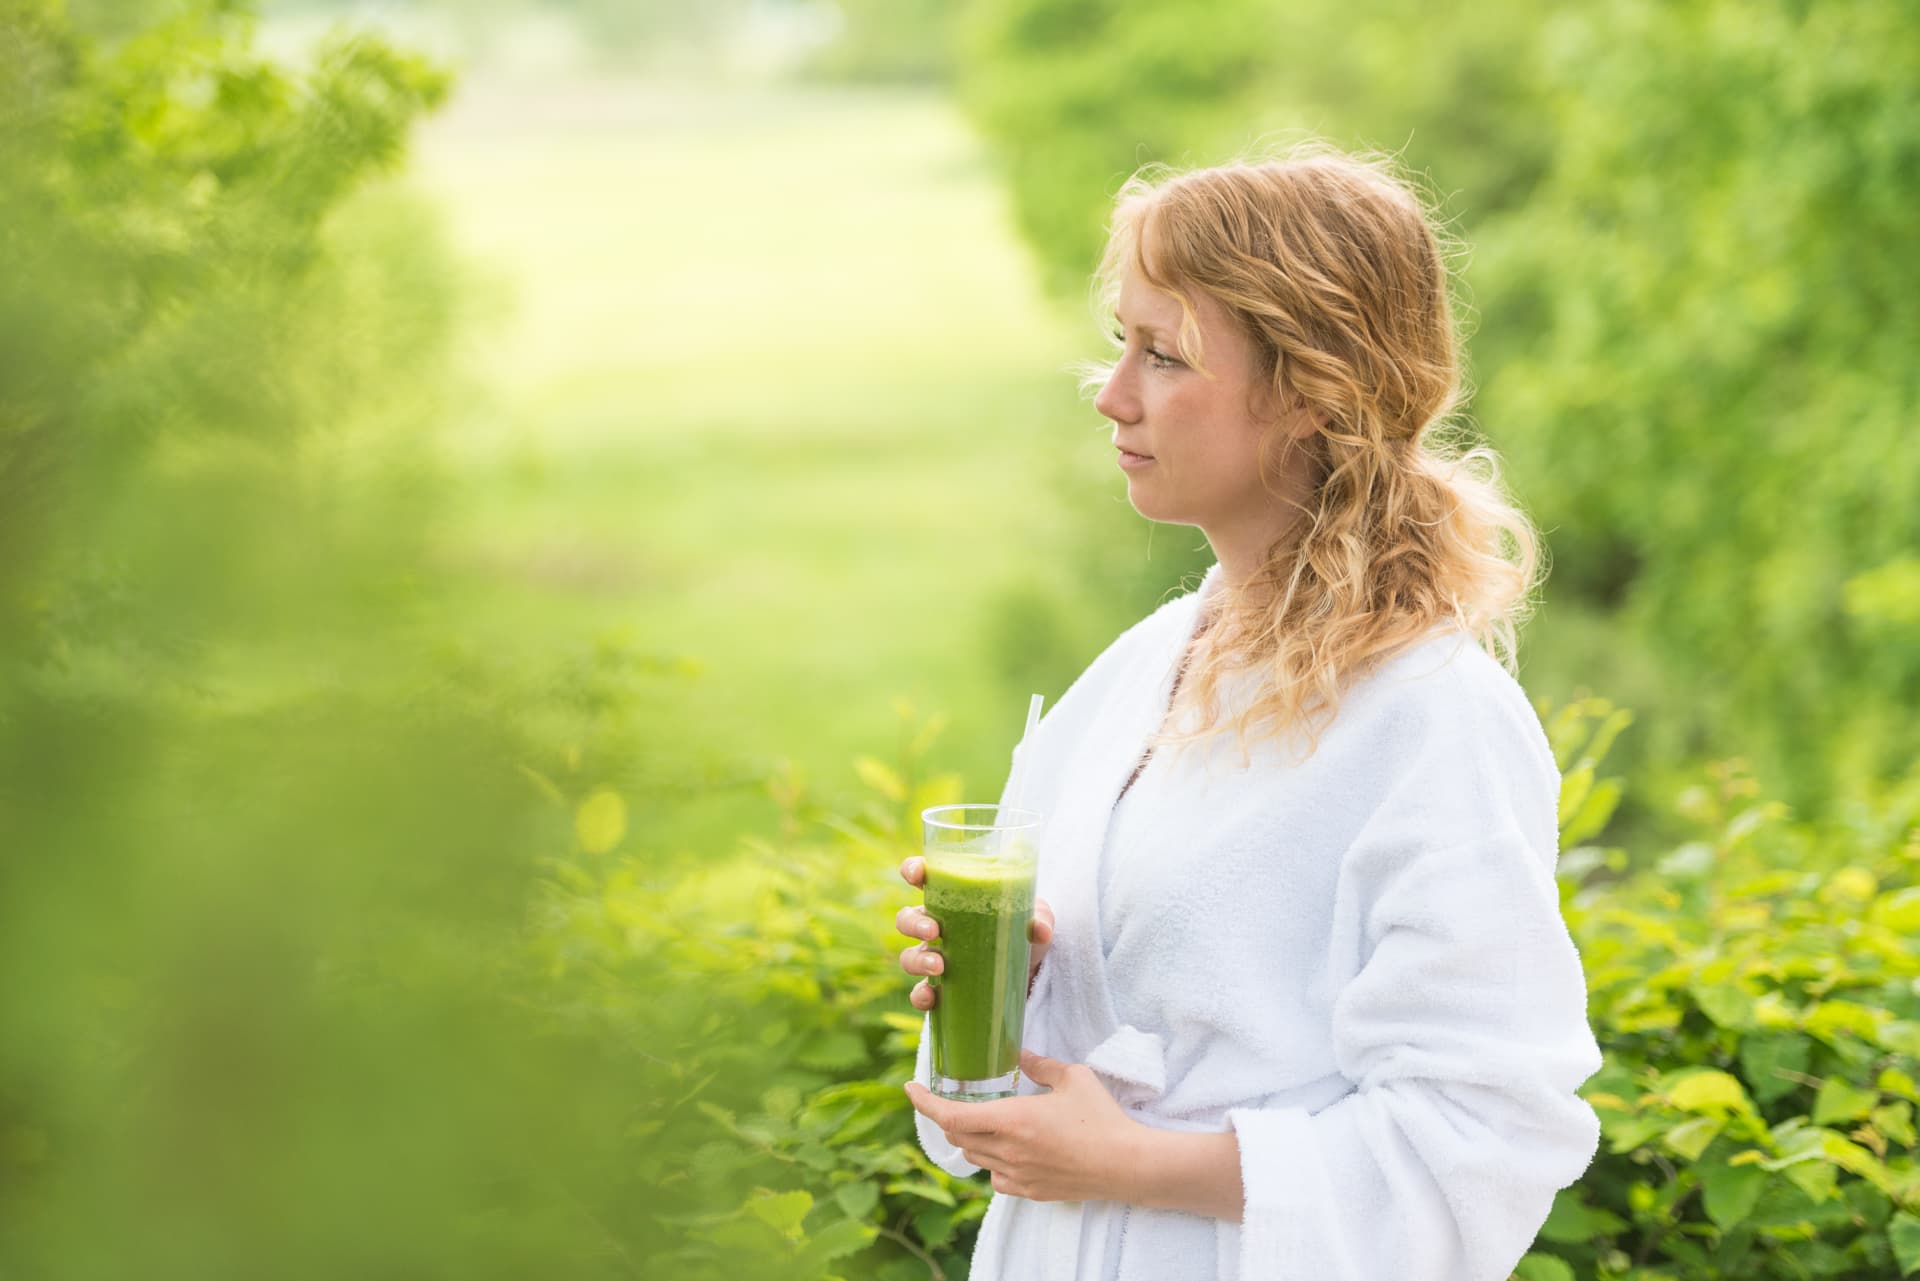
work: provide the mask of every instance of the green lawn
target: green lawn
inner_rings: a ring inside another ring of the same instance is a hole
[[[783,755],[804,766],[826,795],[851,791],[854,755],[887,755],[897,741],[896,694],[953,718],[934,764],[966,773],[974,797],[995,797],[1026,699],[1004,696],[981,644],[981,608],[1013,576],[1066,577],[1057,472],[1108,468],[1103,420],[1079,400],[1063,364],[1097,349],[1090,326],[1047,307],[1037,294],[1001,192],[978,144],[943,98],[919,91],[765,90],[733,93],[625,86],[537,94],[469,87],[419,138],[415,177],[443,204],[460,248],[484,270],[497,319],[475,353],[490,397],[454,437],[462,503],[447,554],[470,569],[480,643],[534,659],[619,634],[649,652],[697,659],[700,677],[661,683],[647,735],[661,751],[642,781],[656,806],[635,826],[661,845],[704,847],[768,825],[775,811],[749,780]]]

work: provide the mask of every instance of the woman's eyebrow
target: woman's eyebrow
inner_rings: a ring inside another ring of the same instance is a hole
[[[1164,331],[1154,325],[1142,323],[1131,327],[1143,332],[1157,336],[1163,336]],[[1116,320],[1124,326],[1128,326],[1126,320],[1116,309],[1114,313]]]

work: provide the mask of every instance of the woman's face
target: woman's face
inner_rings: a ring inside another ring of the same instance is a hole
[[[1276,535],[1293,514],[1262,485],[1258,472],[1261,436],[1276,429],[1301,438],[1314,428],[1305,412],[1295,412],[1279,424],[1266,408],[1273,402],[1257,369],[1253,343],[1216,300],[1196,289],[1188,291],[1196,316],[1207,374],[1182,362],[1176,345],[1182,314],[1179,302],[1153,288],[1130,263],[1116,306],[1125,348],[1111,376],[1094,401],[1096,410],[1115,424],[1116,456],[1127,476],[1130,503],[1150,521],[1201,526],[1219,554],[1223,543],[1250,544]],[[1283,493],[1301,495],[1308,459],[1305,451],[1289,450],[1277,439],[1270,450],[1276,465],[1290,472],[1270,478]],[[1136,462],[1125,454],[1143,455],[1150,461]]]

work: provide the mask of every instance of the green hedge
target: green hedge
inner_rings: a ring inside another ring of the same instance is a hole
[[[1606,1051],[1606,1066],[1582,1091],[1603,1120],[1604,1148],[1584,1179],[1561,1195],[1541,1236],[1540,1257],[1565,1259],[1571,1272],[1540,1263],[1530,1279],[1577,1276],[1886,1278],[1920,1269],[1920,1171],[1914,1159],[1920,1044],[1920,785],[1892,792],[1875,813],[1819,831],[1793,825],[1784,806],[1763,799],[1741,764],[1722,764],[1680,800],[1699,836],[1666,853],[1650,871],[1619,882],[1607,876],[1621,854],[1576,846],[1562,857],[1565,912],[1586,964],[1593,1021]]]

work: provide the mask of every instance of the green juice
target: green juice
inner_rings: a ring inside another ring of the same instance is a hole
[[[928,858],[924,892],[926,908],[940,930],[937,949],[945,959],[931,1016],[933,1074],[968,1082],[981,1082],[1015,1072],[1021,1048],[1030,959],[1035,867],[1030,857],[1003,859],[941,851]]]

